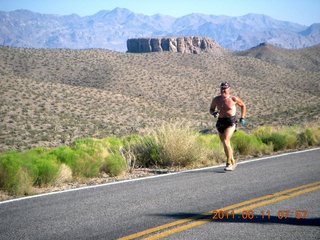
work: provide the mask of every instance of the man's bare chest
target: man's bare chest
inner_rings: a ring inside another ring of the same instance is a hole
[[[230,110],[234,108],[235,107],[235,103],[231,97],[223,98],[221,97],[218,102],[218,107],[219,109]]]

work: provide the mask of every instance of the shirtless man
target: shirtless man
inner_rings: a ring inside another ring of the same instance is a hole
[[[240,123],[244,125],[245,121],[244,119],[246,112],[246,107],[243,101],[239,98],[235,96],[230,95],[230,85],[227,81],[220,84],[220,91],[221,95],[214,97],[211,104],[209,112],[216,118],[217,116],[218,118],[216,125],[217,131],[218,129],[220,139],[223,144],[225,153],[227,158],[227,161],[225,169],[227,171],[231,171],[235,169],[236,163],[233,156],[233,152],[232,148],[230,144],[230,140],[232,136],[236,129],[237,120],[236,119],[236,105],[240,106],[241,110],[241,114]]]

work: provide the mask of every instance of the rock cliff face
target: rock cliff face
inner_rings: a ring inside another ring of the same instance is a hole
[[[230,51],[225,48],[221,46],[215,41],[207,37],[189,36],[185,37],[166,37],[144,38],[133,38],[127,40],[127,46],[128,52],[137,53],[158,52],[167,51],[185,53],[189,53],[198,54],[202,52],[212,52],[217,53],[221,55]]]

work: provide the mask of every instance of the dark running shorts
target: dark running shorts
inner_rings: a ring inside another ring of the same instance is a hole
[[[231,116],[233,117],[222,118],[218,118],[216,125],[217,130],[221,133],[224,133],[225,129],[226,129],[233,126],[233,125],[237,123],[236,118],[235,116]]]

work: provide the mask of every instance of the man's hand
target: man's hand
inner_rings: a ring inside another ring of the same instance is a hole
[[[239,120],[241,124],[245,124],[245,119],[244,118],[240,118],[240,120]]]
[[[212,115],[216,118],[217,118],[219,112],[217,111],[213,112],[212,111]]]

